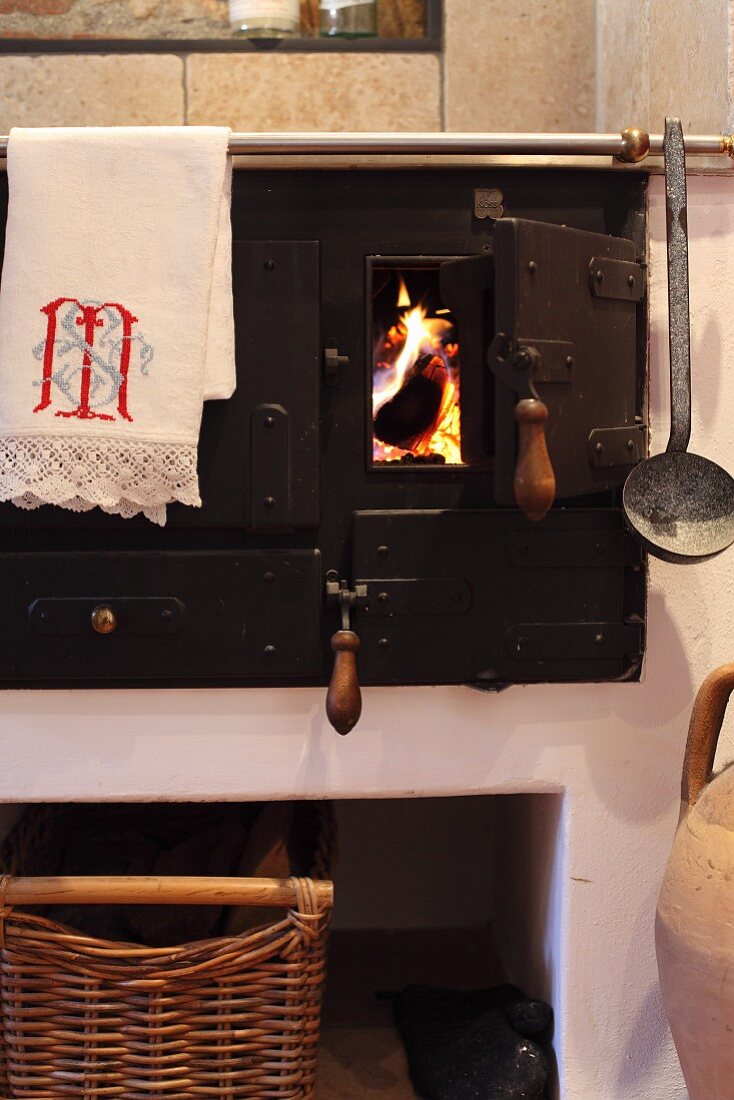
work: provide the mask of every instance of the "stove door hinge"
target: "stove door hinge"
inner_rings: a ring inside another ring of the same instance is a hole
[[[335,340],[328,338],[325,342],[323,356],[323,381],[325,386],[332,388],[338,384],[341,370],[349,366],[349,356],[340,354]]]
[[[340,735],[347,735],[359,721],[362,705],[357,666],[357,653],[360,647],[360,639],[351,626],[351,611],[358,607],[366,607],[368,594],[366,584],[356,584],[351,590],[347,581],[339,578],[338,573],[332,570],[326,574],[326,606],[340,609],[340,627],[331,638],[331,648],[335,655],[334,663],[326,701],[326,713],[331,724]]]
[[[637,302],[642,300],[645,288],[645,274],[641,264],[635,262],[594,256],[589,263],[589,284],[591,293],[594,297]]]
[[[530,623],[514,624],[505,633],[505,651],[508,657],[518,661],[545,662],[588,660],[621,660],[638,665],[643,651],[644,635],[644,624],[635,617],[621,622],[552,623]]]
[[[588,440],[588,464],[594,469],[604,469],[614,467],[631,467],[640,463],[645,456],[647,445],[647,426],[643,424],[636,424],[631,426],[602,428],[596,428],[590,432]]]

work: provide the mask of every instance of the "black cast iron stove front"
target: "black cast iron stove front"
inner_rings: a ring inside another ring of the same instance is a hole
[[[359,674],[364,684],[472,683],[486,689],[527,682],[637,679],[644,647],[645,584],[643,557],[621,522],[619,492],[628,471],[646,450],[642,417],[645,370],[645,181],[639,175],[599,171],[500,170],[477,167],[434,170],[261,170],[235,173],[232,209],[238,388],[231,400],[206,404],[198,461],[203,509],[170,506],[167,527],[91,513],[79,515],[48,507],[31,513],[0,505],[0,682],[4,686],[215,685],[326,684],[331,668],[330,637],[340,625],[340,609],[327,599],[327,576],[362,594],[351,611],[351,626],[360,635]],[[460,461],[388,450],[374,437],[375,340],[373,301],[393,272],[418,271],[423,304],[454,323],[459,346],[442,345],[438,377],[460,379]],[[540,523],[530,522],[512,503],[518,437],[513,414],[518,394],[489,370],[487,350],[500,329],[518,346],[534,345],[540,364],[533,384],[549,408],[547,439],[557,481],[556,505]],[[478,195],[500,194],[488,217]]]

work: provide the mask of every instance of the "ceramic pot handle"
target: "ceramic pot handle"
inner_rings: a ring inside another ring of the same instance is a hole
[[[713,767],[720,733],[728,702],[734,688],[734,662],[721,666],[708,675],[699,689],[692,710],[682,776],[681,795],[683,803],[690,807],[695,804],[708,782]]]

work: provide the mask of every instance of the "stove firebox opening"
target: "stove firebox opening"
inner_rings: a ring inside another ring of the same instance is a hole
[[[371,408],[371,460],[373,466],[405,465],[434,466],[461,466],[460,380],[459,332],[456,319],[441,300],[439,278],[440,264],[449,257],[403,259],[375,257],[370,259],[368,270],[370,284]]]

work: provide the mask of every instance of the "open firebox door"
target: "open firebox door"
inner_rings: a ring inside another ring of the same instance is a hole
[[[630,466],[640,461],[645,452],[645,432],[636,414],[636,306],[644,293],[644,274],[631,241],[534,221],[506,218],[495,226],[493,255],[446,263],[441,270],[442,294],[460,320],[465,386],[470,362],[477,380],[470,400],[482,399],[481,388],[491,388],[491,397],[483,399],[484,407],[493,407],[493,428],[485,424],[484,437],[472,436],[471,404],[462,418],[462,456],[468,463],[485,465],[491,455],[496,502],[500,504],[518,503],[518,467],[525,459],[532,468],[540,465],[545,447],[556,488],[552,498],[543,500],[542,514],[529,516],[541,519],[555,499],[564,500],[622,486]],[[527,401],[539,403],[541,415],[534,419]],[[536,422],[540,431],[528,430]]]
[[[635,677],[643,648],[639,589],[640,551],[625,530],[618,510],[593,508],[594,496],[621,488],[629,471],[645,454],[646,432],[638,414],[637,311],[646,286],[633,241],[525,219],[506,219],[496,223],[492,250],[481,255],[425,263],[439,271],[440,303],[433,302],[425,288],[425,269],[417,280],[422,307],[401,276],[402,339],[394,354],[395,328],[387,327],[381,359],[373,363],[373,464],[464,469],[494,480],[494,503],[521,509],[405,510],[354,514],[353,590],[332,578],[329,599],[342,610],[342,629],[332,638],[336,657],[327,711],[339,732],[349,732],[359,715],[356,650],[360,639],[350,627],[350,615],[357,624],[362,646],[360,663],[368,678],[382,683],[468,682],[495,690],[511,682],[596,680]],[[412,333],[423,322],[423,341]]]

